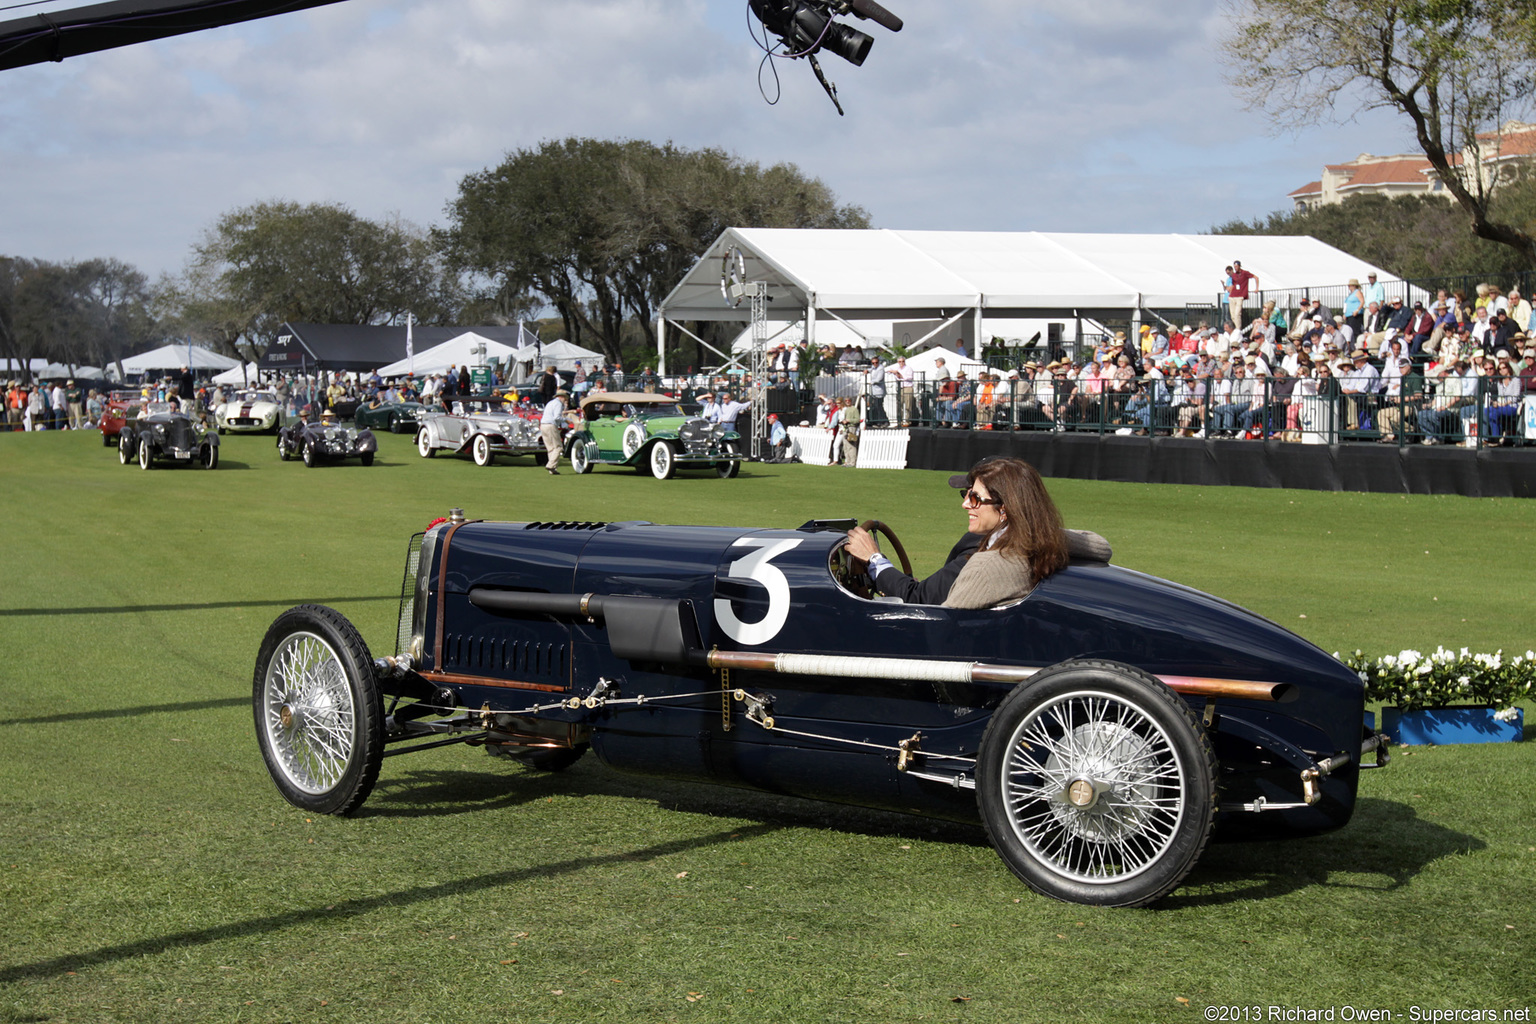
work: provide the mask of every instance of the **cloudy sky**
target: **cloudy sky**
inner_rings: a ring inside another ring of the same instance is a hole
[[[223,212],[261,200],[338,201],[371,218],[397,214],[422,226],[439,223],[461,177],[497,163],[507,151],[564,136],[627,137],[723,148],[760,164],[788,161],[826,182],[842,201],[865,206],[878,227],[1198,233],[1233,218],[1256,218],[1287,205],[1286,192],[1317,177],[1322,163],[1412,149],[1412,138],[1390,116],[1276,136],[1259,113],[1248,113],[1225,82],[1216,44],[1228,17],[1223,0],[1090,0],[887,0],[907,26],[898,34],[857,21],[876,41],[863,69],[824,57],[848,115],[839,118],[803,61],[776,63],[780,101],[764,102],[777,88],[748,32],[746,0],[347,0],[334,6],[3,72],[0,81],[0,253],[58,260],[116,256],[151,274],[179,271],[198,236]],[[78,5],[71,0],[0,11],[0,20]]]

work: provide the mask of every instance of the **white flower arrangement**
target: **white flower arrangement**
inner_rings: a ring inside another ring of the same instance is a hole
[[[1411,649],[1371,660],[1358,650],[1342,660],[1359,674],[1366,687],[1366,699],[1411,710],[1459,704],[1499,708],[1500,721],[1511,721],[1515,716],[1514,703],[1531,700],[1536,690],[1536,652],[1530,651],[1506,659],[1501,650],[1492,654],[1472,653],[1464,647],[1458,652],[1439,647],[1428,655]]]

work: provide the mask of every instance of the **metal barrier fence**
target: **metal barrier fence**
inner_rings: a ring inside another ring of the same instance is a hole
[[[1368,442],[1536,447],[1536,395],[1513,393],[1493,378],[1448,377],[1419,389],[1412,377],[1408,395],[1347,391],[1348,382],[1324,381],[1320,392],[1316,378],[1266,378],[1241,382],[1236,394],[1220,394],[1217,383],[1145,378],[1130,381],[1122,391],[1063,379],[1020,380],[1008,388],[960,388],[953,382],[930,382],[889,390],[882,406],[890,427],[1075,432],[1107,434],[1277,440],[1314,444]]]

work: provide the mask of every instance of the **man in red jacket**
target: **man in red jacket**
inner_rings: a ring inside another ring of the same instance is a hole
[[[1251,287],[1257,287],[1258,281],[1257,276],[1245,270],[1239,260],[1233,260],[1228,276],[1228,293],[1230,317],[1234,325],[1240,330],[1243,324],[1242,313],[1245,300],[1249,297]]]

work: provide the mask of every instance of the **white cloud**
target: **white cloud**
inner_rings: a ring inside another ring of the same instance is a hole
[[[1235,217],[1258,217],[1285,204],[1285,192],[1315,177],[1323,161],[1411,148],[1411,141],[1388,116],[1292,138],[1271,138],[1261,117],[1244,111],[1222,78],[1212,45],[1221,28],[1220,0],[1175,0],[1159,5],[1113,0],[1074,5],[1006,0],[918,0],[886,4],[907,23],[901,34],[854,20],[875,42],[864,68],[824,56],[849,116],[839,118],[802,61],[776,63],[783,96],[771,107],[759,96],[759,53],[746,35],[745,3],[651,0],[369,0],[6,72],[0,99],[0,252],[57,259],[117,256],[153,274],[178,268],[201,231],[226,210],[261,200],[340,201],[373,218],[396,212],[420,224],[438,223],[460,177],[497,163],[506,151],[569,135],[646,138],[691,147],[718,146],[760,163],[794,162],[889,227],[1197,231]]]

